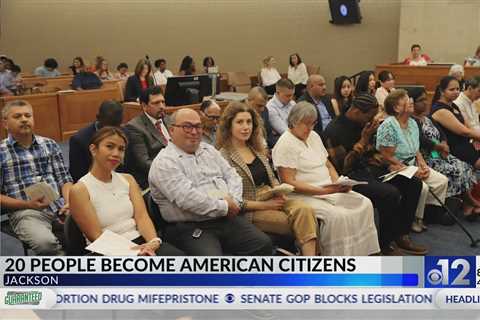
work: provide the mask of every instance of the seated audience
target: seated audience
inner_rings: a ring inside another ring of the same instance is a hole
[[[421,229],[425,229],[424,222],[425,205],[428,204],[434,207],[429,208],[429,213],[432,212],[432,221],[440,219],[442,211],[440,205],[435,198],[429,191],[430,189],[444,204],[448,185],[448,178],[429,167],[419,150],[420,146],[420,134],[418,125],[411,116],[414,110],[406,91],[402,89],[397,89],[389,94],[385,100],[385,112],[389,115],[379,127],[377,131],[376,147],[380,152],[389,165],[390,172],[411,166],[417,166],[416,177],[422,180],[422,189],[415,216],[416,220],[412,225],[412,230],[416,232],[421,232]]]
[[[84,61],[82,57],[74,57],[72,65],[69,67],[72,71],[73,75],[75,75],[78,73],[79,73],[84,70],[85,66]]]
[[[69,170],[74,182],[76,182],[83,176],[87,174],[92,162],[89,150],[89,146],[93,136],[100,129],[106,126],[120,127],[123,119],[123,108],[121,104],[112,100],[106,100],[101,104],[95,121],[89,125],[77,131],[69,140]]]
[[[266,200],[260,200],[256,196],[279,184],[275,177],[266,154],[266,150],[262,140],[262,130],[259,125],[261,120],[255,110],[240,102],[232,102],[227,107],[222,115],[218,135],[218,147],[225,158],[241,177],[243,182],[243,192],[244,214],[248,220],[264,232],[283,235],[294,235],[301,249],[303,255],[313,256],[317,254],[316,243],[318,225],[313,209],[299,200],[292,200],[283,195],[276,196]]]
[[[480,132],[467,126],[460,110],[454,102],[458,97],[460,92],[460,88],[458,80],[450,75],[442,78],[437,88],[432,101],[432,107],[431,116],[438,124],[445,134],[451,153],[456,157],[463,161],[467,162],[475,168],[480,170],[480,154],[474,147],[470,140],[480,141]]]
[[[156,157],[160,150],[167,146],[170,140],[170,136],[167,129],[165,108],[165,100],[160,87],[156,86],[147,89],[141,96],[141,104],[143,112],[128,122],[124,128],[129,140],[128,154],[126,158],[128,171],[133,175],[142,189],[148,188],[148,175],[153,159]]]
[[[71,87],[75,90],[88,90],[101,88],[102,82],[98,76],[94,72],[88,71],[90,66],[88,62],[85,61],[84,68],[74,75]]]
[[[270,149],[272,149],[276,141],[276,140],[273,134],[273,130],[270,123],[268,109],[267,111],[266,105],[268,96],[265,90],[262,87],[258,86],[251,89],[248,94],[247,101],[246,101],[249,106],[255,109],[262,119],[262,123],[261,127],[266,146]]]
[[[103,56],[96,56],[95,58],[95,62],[94,64],[89,66],[89,71],[94,72],[94,73],[98,70],[101,65],[102,61],[104,60]]]
[[[147,90],[148,87],[153,86],[153,79],[151,75],[151,66],[149,61],[144,59],[140,59],[137,63],[134,74],[128,78],[125,89],[125,101],[139,101],[140,98],[143,92]]]
[[[196,74],[196,70],[195,63],[192,57],[190,56],[185,56],[182,60],[179,71],[179,75],[192,75]]]
[[[276,88],[276,84],[281,78],[280,74],[275,67],[276,62],[273,56],[267,56],[263,61],[263,67],[260,71],[260,80],[259,78],[261,84],[269,95],[274,95]]]
[[[63,157],[60,148],[56,142],[48,138],[42,137],[34,134],[34,122],[32,106],[25,100],[15,100],[7,103],[1,111],[4,124],[9,136],[0,143],[0,170],[1,192],[0,199],[2,207],[9,210],[9,221],[12,228],[19,239],[26,244],[38,255],[63,255],[63,250],[58,240],[52,231],[52,224],[62,218],[69,208],[69,193],[72,182],[70,175],[64,165]],[[47,183],[60,197],[51,203],[45,196],[28,199],[25,189],[41,181]]]
[[[49,58],[44,61],[44,65],[42,66],[37,67],[34,72],[35,76],[48,77],[57,77],[61,75],[61,73],[57,70],[58,66],[58,65],[57,61],[53,58]]]
[[[322,255],[368,255],[380,252],[374,220],[374,213],[372,203],[365,197],[351,190],[351,188],[334,184],[339,178],[335,169],[328,159],[328,154],[319,135],[313,130],[318,116],[316,108],[308,102],[300,102],[293,108],[288,117],[288,129],[280,138],[274,148],[272,153],[274,165],[278,172],[282,182],[294,186],[295,190],[289,198],[303,201],[314,209],[320,225],[319,235],[320,251]]]
[[[473,57],[467,57],[465,60],[465,66],[469,66],[480,67],[480,46],[478,46]]]
[[[174,75],[171,71],[167,69],[167,63],[165,59],[162,58],[155,61],[155,67],[156,67],[158,71],[160,71],[165,78],[168,79],[169,77],[173,77]]]
[[[204,71],[205,73],[209,73],[209,68],[216,67],[215,62],[213,58],[214,57],[208,56],[203,59],[203,63]]]
[[[464,72],[464,68],[463,66],[458,64],[455,64],[450,67],[448,75],[453,77],[457,79],[459,83],[459,85],[460,91],[464,91],[465,87]]]
[[[396,89],[394,88],[395,82],[394,77],[391,72],[384,70],[379,73],[378,78],[380,82],[380,86],[376,90],[375,96],[378,102],[380,108],[380,112],[384,112],[384,102],[389,93]]]
[[[323,76],[319,75],[312,75],[308,77],[307,85],[307,89],[303,96],[298,101],[305,101],[313,105],[317,113],[317,121],[313,129],[318,135],[322,136],[323,131],[327,126],[336,116],[331,100],[330,96],[327,95],[326,82]]]
[[[290,79],[280,79],[276,84],[276,92],[274,96],[268,102],[266,106],[267,110],[268,110],[270,123],[273,130],[274,135],[278,137],[285,132],[288,128],[287,119],[289,114],[295,103],[293,99],[294,95],[294,86]]]
[[[432,62],[431,58],[426,54],[423,54],[422,51],[421,47],[419,44],[415,44],[411,46],[411,56],[406,58],[403,62],[405,64],[412,66],[427,66],[427,64]]]
[[[109,68],[108,62],[106,59],[102,58],[97,61],[95,74],[103,81],[104,80],[110,80],[114,79],[114,75],[110,72],[108,66]]]
[[[308,79],[308,75],[306,65],[302,61],[298,53],[293,53],[295,54],[290,55],[289,59],[288,74],[288,78],[294,83],[295,87],[295,97],[298,98],[303,95],[306,85]]]
[[[410,228],[415,218],[415,214],[422,187],[422,182],[415,178],[411,179],[398,175],[387,182],[382,182],[381,176],[388,173],[388,166],[376,150],[373,144],[375,133],[380,123],[374,118],[378,111],[378,104],[374,96],[363,94],[354,98],[350,108],[329,124],[325,131],[326,144],[329,155],[338,172],[356,180],[369,182],[368,184],[355,186],[353,190],[369,198],[379,213],[379,227],[378,232],[381,251],[383,255],[400,255],[404,252],[410,254],[427,254],[427,249],[422,246],[414,244],[409,237]]]
[[[355,95],[366,94],[375,95],[376,91],[376,84],[375,73],[372,71],[362,71],[357,80],[355,88]]]
[[[222,113],[222,110],[218,104],[213,100],[206,100],[201,103],[200,109],[200,113],[203,125],[203,129],[202,136],[201,140],[206,143],[215,146],[216,142],[216,134],[220,117]]]
[[[334,97],[332,97],[331,102],[335,115],[338,116],[346,111],[350,107],[353,97],[353,88],[351,80],[346,76],[340,76],[335,79],[334,84]]]
[[[182,250],[188,255],[207,256],[219,256],[225,253],[233,255],[272,255],[272,244],[270,238],[250,223],[240,212],[245,210],[245,204],[242,199],[242,180],[236,172],[213,146],[201,142],[202,126],[201,119],[196,111],[189,109],[181,109],[172,115],[172,123],[170,127],[171,142],[153,161],[149,175],[149,183],[153,199],[158,205],[163,218],[169,223],[165,230],[165,239]]]
[[[168,76],[173,76],[166,73],[168,72],[166,71],[171,72],[165,69],[165,60],[163,59],[157,59],[154,63],[156,70],[153,74],[153,78],[155,86],[166,86]],[[161,68],[163,68],[163,72],[162,70]]]
[[[130,74],[128,71],[128,66],[124,61],[117,66],[117,71],[114,75],[114,79],[123,80],[127,80],[129,76],[130,78]]]
[[[459,108],[465,121],[465,125],[470,128],[476,130],[480,132],[480,121],[479,114],[477,110],[474,105],[474,102],[480,99],[480,75],[469,80],[467,80],[465,85],[466,87],[464,91],[455,99],[453,103]]]
[[[9,95],[13,95],[16,89],[15,78],[11,71],[6,69],[6,65],[4,61],[0,61],[0,96]]]
[[[477,203],[473,197],[471,191],[476,182],[476,178],[474,168],[469,164],[460,160],[451,154],[445,135],[441,129],[428,117],[431,111],[427,101],[427,95],[425,89],[421,87],[410,89],[409,93],[414,102],[414,118],[417,122],[421,130],[420,134],[421,138],[421,152],[429,167],[444,175],[449,179],[446,197],[460,196],[464,199],[463,204],[463,209],[465,217],[473,217],[472,212],[476,214],[480,213],[479,209],[474,209],[474,204]]]
[[[89,172],[80,179],[72,188],[70,193],[71,205],[71,214],[89,243],[95,241],[107,229],[139,245],[139,255],[146,256],[177,256],[184,255],[184,253],[160,239],[150,218],[140,190],[132,175],[118,173],[114,171],[123,160],[127,143],[127,138],[120,128],[113,127],[104,127],[95,134],[89,147],[93,161]]]

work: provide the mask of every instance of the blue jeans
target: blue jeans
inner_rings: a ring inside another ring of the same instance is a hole
[[[52,222],[55,220],[56,214],[46,211],[39,211],[31,209],[26,209],[13,212],[9,215],[10,224],[18,239],[25,243],[38,255],[64,255],[64,252],[57,238],[52,231]]]

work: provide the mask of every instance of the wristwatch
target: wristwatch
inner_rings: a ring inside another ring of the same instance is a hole
[[[154,238],[149,241],[147,241],[149,242],[147,243],[158,242],[160,246],[162,243],[162,242],[161,238],[157,237],[155,238]]]

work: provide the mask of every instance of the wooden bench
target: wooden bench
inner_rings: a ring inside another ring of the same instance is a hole
[[[0,111],[6,103],[13,100],[18,100],[20,99],[28,101],[32,106],[34,115],[35,131],[36,134],[53,139],[57,141],[61,140],[60,124],[59,119],[59,113],[57,95],[56,93],[48,93],[44,94],[39,94],[19,96],[5,96],[0,99]],[[6,130],[2,127],[0,134],[1,139],[6,138]]]
[[[450,65],[437,65],[419,66],[397,65],[389,64],[391,65],[377,65],[375,71],[377,75],[384,70],[390,71],[394,75],[396,85],[424,85],[427,91],[435,91],[436,87],[439,83],[441,78],[448,75]],[[480,68],[476,67],[465,67],[465,79],[468,79],[474,76],[480,76]]]
[[[66,140],[80,129],[86,126],[95,120],[99,107],[104,100],[112,100],[121,101],[121,94],[119,91],[118,87],[112,87],[110,88],[106,88],[91,90],[86,90],[70,92],[58,92],[58,100],[61,135],[61,140]]]

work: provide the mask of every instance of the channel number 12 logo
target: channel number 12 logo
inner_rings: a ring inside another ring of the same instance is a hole
[[[426,288],[441,288],[445,287],[456,288],[472,288],[476,287],[476,264],[475,257],[471,256],[458,257],[454,256],[430,257],[425,257],[425,271],[424,269],[425,279],[424,283]]]

